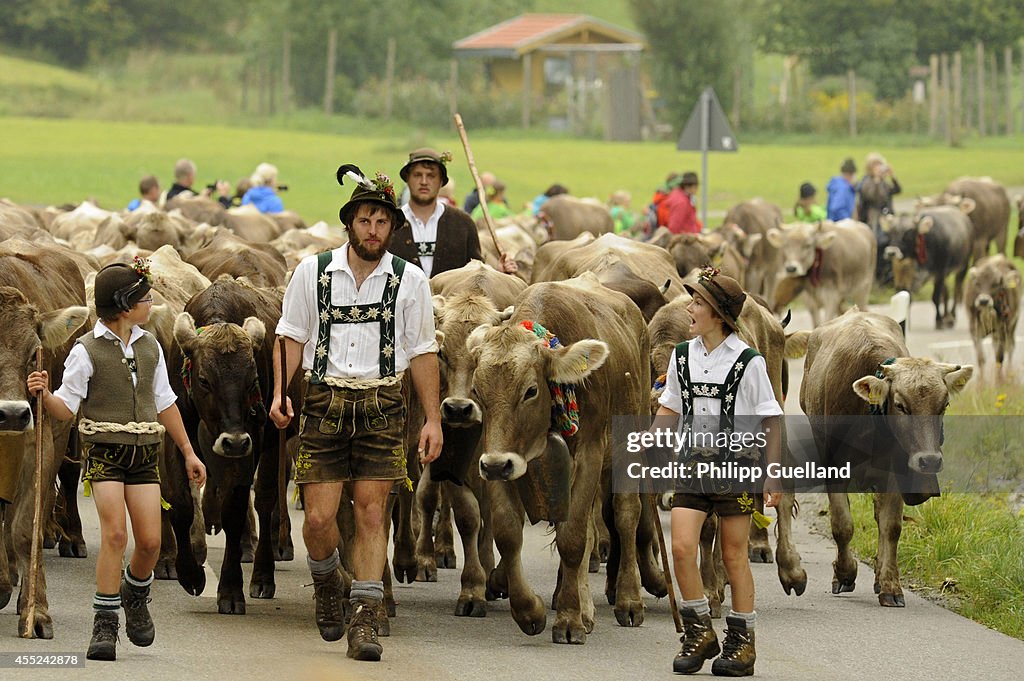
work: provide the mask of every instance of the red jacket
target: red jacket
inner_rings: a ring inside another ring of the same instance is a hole
[[[661,204],[668,213],[668,220],[664,223],[673,234],[690,233],[700,233],[702,229],[702,224],[697,218],[695,207],[689,195],[680,187],[676,187],[670,193],[667,199]]]

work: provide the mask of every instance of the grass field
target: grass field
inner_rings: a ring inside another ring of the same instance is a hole
[[[333,172],[341,162],[354,162],[368,172],[380,169],[395,177],[409,150],[424,143],[456,153],[452,169],[459,197],[470,189],[469,174],[457,135],[451,131],[426,131],[393,124],[384,129],[341,116],[331,120],[328,133],[234,127],[125,123],[107,121],[4,118],[5,143],[0,150],[0,194],[19,202],[40,204],[74,202],[93,196],[104,207],[119,208],[134,197],[139,176],[152,172],[169,185],[174,161],[183,155],[196,160],[201,184],[221,177],[232,181],[250,173],[257,163],[267,160],[279,166],[281,181],[291,186],[284,203],[310,220],[337,221],[337,208],[348,192],[337,187]],[[634,209],[641,210],[669,170],[700,169],[699,153],[678,153],[670,143],[611,143],[529,134],[524,138],[513,131],[474,131],[471,121],[466,121],[478,168],[493,171],[507,183],[510,202],[519,207],[555,181],[567,185],[575,195],[605,198],[618,188],[632,192]],[[808,179],[822,188],[846,155],[860,160],[877,146],[853,144],[743,144],[738,153],[711,155],[709,162],[709,210],[724,210],[739,201],[760,195],[790,210],[799,184]],[[936,192],[958,175],[990,175],[1009,186],[1024,186],[1024,152],[1020,143],[992,144],[987,140],[959,149],[940,147],[881,148],[898,174],[907,196]],[[294,122],[307,129],[319,128],[314,113]]]

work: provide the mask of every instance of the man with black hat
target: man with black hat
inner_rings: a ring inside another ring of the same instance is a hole
[[[183,425],[169,381],[163,351],[153,336],[140,327],[149,319],[153,303],[148,262],[136,256],[133,265],[117,263],[101,269],[95,280],[95,306],[99,319],[92,331],[78,338],[65,363],[62,385],[52,394],[48,389],[48,372],[35,371],[28,376],[29,391],[40,396],[47,413],[61,421],[71,420],[82,407],[78,427],[86,455],[85,476],[86,496],[93,495],[100,521],[101,545],[97,561],[93,635],[85,657],[92,660],[115,661],[119,626],[118,611],[124,607],[128,640],[138,647],[150,646],[156,633],[147,605],[161,543],[161,501],[158,459],[165,428],[183,455],[188,479],[202,486],[206,476],[205,466],[194,453]],[[135,545],[129,564],[122,568],[126,542],[125,508],[130,516]]]
[[[689,233],[701,233],[703,226],[697,217],[694,197],[699,186],[698,175],[694,172],[688,171],[683,173],[679,180],[679,184],[671,190],[665,204],[668,215],[668,221],[666,225],[670,231],[676,234]]]
[[[439,400],[439,378],[430,288],[423,272],[387,251],[394,233],[408,231],[390,179],[380,173],[369,181],[356,166],[345,165],[338,169],[339,183],[349,177],[357,185],[339,213],[350,240],[340,248],[304,259],[296,268],[284,296],[282,315],[276,333],[285,339],[287,382],[301,363],[306,379],[295,480],[303,488],[305,519],[303,534],[315,588],[316,622],[323,640],[336,641],[343,635],[344,610],[336,518],[344,483],[350,482],[356,528],[352,556],[353,580],[348,604],[354,611],[348,624],[348,656],[376,662],[383,652],[378,639],[378,614],[382,609],[384,568],[388,540],[383,527],[386,502],[393,485],[406,479],[405,410],[402,393],[403,373],[408,370],[427,417],[420,434],[418,454],[423,465],[439,457],[442,441]],[[294,415],[290,400],[280,405],[281,369],[275,365],[275,392],[269,416],[283,429]]]
[[[735,280],[708,266],[700,273],[697,284],[684,286],[693,298],[687,307],[693,339],[678,344],[670,359],[658,415],[680,417],[685,434],[714,435],[711,442],[720,444],[722,435],[729,434],[729,447],[691,445],[683,452],[686,462],[699,461],[721,463],[732,461],[760,464],[760,451],[752,447],[738,453],[732,445],[734,434],[752,435],[755,428],[763,431],[768,462],[780,462],[781,450],[779,417],[784,413],[774,394],[763,357],[738,338],[739,318],[747,296]],[[673,661],[674,672],[688,674],[698,672],[705,661],[715,658],[711,672],[716,675],[739,676],[752,674],[756,656],[754,646],[754,585],[748,561],[748,540],[754,502],[746,490],[735,488],[731,481],[719,479],[708,483],[689,480],[678,486],[674,496],[671,523],[675,572],[682,596],[681,611],[684,627],[681,649]],[[723,556],[731,587],[732,603],[725,639],[721,646],[711,624],[710,613],[697,564],[697,549],[704,520],[712,511],[719,516]],[[775,507],[780,497],[777,486],[765,484],[765,505]]]
[[[467,213],[438,200],[440,189],[449,181],[446,164],[452,160],[451,152],[440,153],[430,148],[421,148],[410,153],[408,160],[400,171],[400,178],[408,184],[410,192],[409,203],[401,208],[411,227],[389,247],[392,253],[420,267],[429,278],[448,270],[460,268],[473,259],[483,260],[476,225]],[[501,270],[511,274],[518,270],[516,263],[505,256],[500,265]]]

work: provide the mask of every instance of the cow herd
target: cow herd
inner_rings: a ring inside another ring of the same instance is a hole
[[[408,470],[415,489],[394,494],[394,557],[385,575],[388,611],[395,614],[390,579],[436,581],[437,567],[454,567],[449,517],[455,517],[465,556],[455,616],[485,617],[488,599],[509,598],[515,623],[530,636],[547,629],[547,606],[527,582],[521,558],[524,520],[552,522],[559,563],[552,630],[555,643],[584,643],[595,625],[588,575],[606,562],[605,595],[620,626],[638,627],[644,620],[643,591],[660,598],[669,588],[659,567],[658,512],[654,495],[612,492],[613,417],[628,417],[641,428],[657,406],[656,380],[689,327],[683,282],[709,264],[742,281],[750,294],[740,317],[743,339],[764,355],[776,397],[783,404],[789,387],[787,361],[807,354],[799,404],[808,416],[880,414],[889,429],[878,450],[924,480],[917,495],[876,494],[880,544],[875,584],[881,605],[903,605],[895,554],[904,503],[920,503],[936,492],[941,460],[941,414],[974,369],[910,356],[898,324],[865,311],[880,256],[890,261],[894,285],[911,290],[933,278],[937,328],[949,327],[963,301],[982,366],[982,338],[992,335],[999,367],[1009,366],[1020,299],[1020,273],[1004,254],[1010,209],[1005,189],[989,179],[962,178],[906,215],[882,216],[876,229],[855,221],[787,225],[778,207],[757,198],[730,209],[719,230],[683,236],[660,229],[645,242],[617,236],[605,208],[567,196],[550,199],[541,218],[508,218],[497,227],[498,241],[520,266],[517,277],[497,272],[498,250],[481,224],[484,259],[431,279],[441,369],[445,449],[440,462]],[[94,273],[108,263],[149,257],[156,301],[148,328],[162,345],[187,431],[209,472],[203,493],[190,488],[175,447],[168,437],[159,463],[166,522],[157,578],[174,579],[193,596],[205,590],[206,533],[224,530],[227,544],[216,593],[219,613],[245,614],[244,562],[253,561],[248,598],[274,598],[274,562],[294,558],[279,476],[292,462],[280,459],[277,432],[266,417],[271,398],[274,337],[287,278],[301,258],[342,244],[341,232],[321,224],[309,228],[294,214],[265,215],[184,196],[165,207],[124,214],[107,212],[91,204],[41,209],[0,201],[0,475],[0,607],[6,606],[18,584],[22,633],[52,638],[42,563],[32,622],[26,619],[32,526],[35,424],[25,382],[39,346],[55,383],[73,342],[96,318],[90,303]],[[88,555],[77,508],[80,459],[74,426],[49,421],[43,428],[43,507],[51,518],[45,533],[64,557]],[[751,559],[776,563],[785,592],[801,595],[808,582],[791,535],[797,503],[790,492],[779,506],[774,557],[765,530],[751,526]],[[857,567],[848,550],[853,527],[844,490],[830,493],[833,532],[838,546],[833,592],[852,590]],[[702,534],[702,575],[714,612],[719,610],[725,584],[714,563],[715,525],[713,517]],[[816,328],[787,334],[785,311],[801,293]],[[571,387],[575,419],[571,428],[552,423]],[[842,440],[826,428],[813,432],[819,449],[841,452]],[[900,426],[902,413],[937,416],[930,430]],[[414,402],[409,409],[409,438],[417,434],[423,413]],[[294,402],[302,400],[299,380],[288,388]],[[350,519],[341,514],[342,536],[351,538]]]

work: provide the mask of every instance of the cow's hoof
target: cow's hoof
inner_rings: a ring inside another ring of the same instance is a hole
[[[177,572],[175,567],[173,558],[160,558],[154,568],[154,578],[158,580],[177,580]]]
[[[751,544],[748,551],[749,561],[752,563],[763,563],[768,564],[773,563],[773,553],[771,548],[767,544],[759,545]]]
[[[721,612],[722,611],[721,600],[719,599],[709,599],[710,618],[715,619],[720,619],[722,615]]]
[[[400,583],[413,583],[416,579],[417,567],[416,563],[400,563],[397,561],[393,561],[393,571],[395,579]]]
[[[880,593],[878,597],[880,605],[884,607],[905,607],[905,600],[903,594]]]
[[[508,591],[507,578],[503,570],[499,570],[499,568],[495,568],[490,573],[487,580],[486,593],[487,600],[496,600],[508,598]]]
[[[0,591],[0,609],[3,609],[10,601],[12,596],[13,590],[5,589]]]
[[[51,535],[45,535],[43,541],[42,548],[47,549],[52,549],[58,545],[57,538]]]
[[[598,573],[599,571],[601,562],[600,557],[598,554],[592,552],[590,555],[588,565],[588,573]]]
[[[224,593],[218,595],[218,611],[221,614],[236,615],[242,615],[246,614],[246,605],[244,597],[241,592],[236,593]]]
[[[438,568],[445,569],[457,569],[457,561],[455,553],[453,549],[445,549],[435,553],[435,561]]]
[[[244,547],[241,551],[240,563],[246,564],[250,564],[254,562],[254,552],[252,547]]]
[[[807,583],[807,575],[805,570],[801,569],[796,577],[784,577],[780,575],[780,580],[784,590],[787,595],[795,594],[797,596],[801,596],[805,591]],[[850,592],[853,588],[851,581]],[[832,586],[835,588],[835,581]],[[833,593],[839,593],[834,590]]]
[[[559,621],[553,626],[552,633],[552,639],[555,644],[567,644],[582,645],[586,643],[587,635],[586,629],[582,622],[582,618],[577,621]]]
[[[638,599],[636,600],[628,600],[615,606],[614,613],[618,624],[623,627],[637,627],[641,626],[644,620],[644,606],[642,600]]]
[[[531,636],[541,634],[546,627],[546,614],[543,602],[541,598],[534,593],[530,607],[520,610],[512,607],[512,615],[514,620],[524,633]]]
[[[609,605],[615,606],[617,593],[614,587],[607,587],[605,591],[606,599]]]
[[[176,563],[177,580],[184,590],[191,595],[196,596],[201,595],[206,586],[206,574],[202,567],[198,565],[188,565],[183,562]]]
[[[384,601],[388,617],[397,617],[397,605],[394,599],[386,597]]]
[[[605,541],[601,541],[598,546],[598,554],[600,558],[600,563],[606,563],[610,554],[610,544]]]
[[[437,582],[437,567],[428,563],[424,563],[419,566],[416,575],[416,581],[423,582]]]
[[[456,604],[454,614],[458,617],[484,617],[487,615],[486,602],[482,599],[465,596],[460,596]]]
[[[19,632],[29,632],[28,636],[21,636],[24,638],[34,638],[38,639],[49,640],[53,638],[53,626],[52,621],[48,615],[36,615],[33,623],[30,624],[25,617],[19,618]]]
[[[668,589],[663,574],[659,572],[649,572],[645,570],[641,572],[641,584],[645,591],[656,598],[661,598],[668,595]]]
[[[84,540],[73,541],[62,539],[58,543],[58,550],[61,557],[87,558],[87,548]]]
[[[274,552],[274,560],[277,562],[288,562],[294,560],[294,548],[291,544],[284,547],[275,547]]]
[[[876,595],[878,595],[881,593],[881,589],[880,585],[877,580],[876,580],[873,585],[873,590]]]
[[[852,592],[855,590],[855,580],[833,580],[832,585],[832,593],[836,594]]]
[[[274,598],[276,590],[276,586],[273,579],[261,578],[254,577],[250,584],[250,597],[257,599],[270,599]]]

